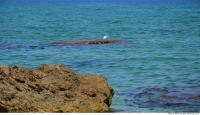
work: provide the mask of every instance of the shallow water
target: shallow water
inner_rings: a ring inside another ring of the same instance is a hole
[[[57,3],[50,0],[31,0],[28,2],[24,0],[1,0],[0,5],[0,64],[19,65],[35,68],[44,63],[55,64],[65,64],[73,69],[85,74],[96,73],[106,75],[109,82],[115,90],[115,95],[110,109],[115,112],[155,112],[196,111],[200,112],[199,100],[200,95],[198,92],[200,88],[200,2],[197,0],[167,0],[162,1],[156,0],[118,0],[98,1],[64,0],[59,0]],[[128,41],[118,44],[94,45],[83,45],[51,46],[49,43],[65,39],[100,38],[106,35]],[[166,96],[171,98],[172,101],[167,100]],[[160,99],[164,103],[158,103]]]

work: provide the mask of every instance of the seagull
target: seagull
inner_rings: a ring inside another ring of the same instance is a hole
[[[103,39],[106,39],[110,36],[104,36]]]

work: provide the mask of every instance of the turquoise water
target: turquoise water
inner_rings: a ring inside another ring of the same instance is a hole
[[[97,73],[107,76],[109,82],[115,90],[115,94],[111,108],[113,112],[176,112],[195,111],[200,112],[200,1],[196,0],[143,0],[99,0],[95,1],[61,0],[56,1],[50,0],[0,0],[0,64],[19,65],[34,68],[46,63],[51,64],[64,64],[75,70],[85,74]],[[49,45],[49,43],[65,39],[102,38],[105,34],[113,38],[118,38],[127,41],[119,44],[97,45],[90,45],[54,46]]]

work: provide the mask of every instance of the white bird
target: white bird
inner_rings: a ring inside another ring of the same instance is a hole
[[[106,39],[110,36],[104,36],[103,39]]]

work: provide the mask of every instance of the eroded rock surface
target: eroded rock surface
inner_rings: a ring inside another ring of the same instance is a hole
[[[50,45],[87,45],[88,43],[88,45],[103,44],[108,44],[121,42],[121,40],[107,39],[83,39],[81,40],[66,40],[55,42],[54,42]]]
[[[26,68],[14,66],[0,66],[0,112],[108,112],[111,104],[112,97],[114,93],[113,89],[109,86],[105,77],[98,75],[83,76],[78,73],[71,70],[63,65],[44,65],[34,70]]]

